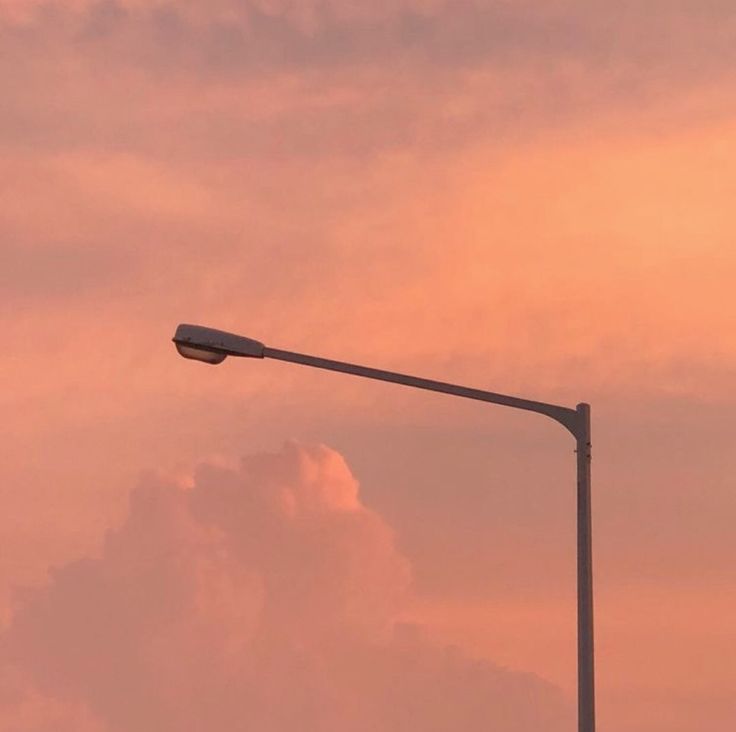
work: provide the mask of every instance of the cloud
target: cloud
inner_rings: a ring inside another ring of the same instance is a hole
[[[0,87],[0,145],[29,154],[89,152],[103,153],[102,169],[120,152],[157,162],[174,160],[202,169],[204,161],[221,167],[258,161],[259,167],[285,160],[364,159],[384,153],[416,151],[425,156],[471,146],[479,141],[507,148],[517,141],[586,121],[585,129],[624,110],[625,127],[636,127],[643,109],[663,108],[671,125],[670,104],[703,87],[724,88],[723,99],[704,99],[693,105],[709,120],[717,107],[733,106],[729,72],[734,63],[733,25],[725,7],[713,2],[707,11],[688,3],[615,7],[600,3],[539,3],[402,1],[393,3],[226,1],[205,4],[190,2],[0,2],[11,18],[23,10],[24,21],[0,20]]]
[[[25,43],[29,41],[28,31],[50,38],[71,40],[85,53],[101,44],[121,62],[162,70],[257,74],[284,68],[299,70],[402,61],[436,64],[440,67],[475,67],[488,64],[539,65],[539,60],[570,61],[603,68],[629,64],[656,74],[674,69],[704,73],[697,65],[721,64],[733,58],[731,8],[728,2],[698,2],[618,3],[567,1],[544,4],[503,0],[406,0],[364,3],[347,0],[218,0],[210,3],[133,0],[28,1],[4,0],[0,3],[0,18],[5,18],[6,40],[14,40],[20,26]],[[672,55],[673,43],[681,53]]]
[[[247,728],[267,732],[296,729],[335,732],[397,731],[412,728],[430,731],[494,729],[505,732],[564,729],[570,723],[569,710],[556,688],[531,675],[512,672],[433,644],[421,628],[398,621],[411,592],[410,569],[384,519],[361,503],[357,483],[340,455],[324,446],[306,447],[291,443],[278,453],[247,456],[237,468],[206,464],[199,467],[190,485],[157,476],[146,477],[131,494],[129,514],[121,526],[107,535],[99,557],[79,560],[54,570],[47,586],[25,593],[2,640],[3,657],[9,660],[0,687],[0,717],[30,732],[71,728],[118,732]]]

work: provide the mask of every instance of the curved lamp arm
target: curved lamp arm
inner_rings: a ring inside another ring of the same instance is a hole
[[[263,346],[263,357],[270,358],[353,375],[417,388],[539,413],[547,416],[561,424],[573,434],[576,438],[580,438],[583,427],[579,410],[457,385],[348,363]]]

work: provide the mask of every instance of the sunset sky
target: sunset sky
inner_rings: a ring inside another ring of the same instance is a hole
[[[587,400],[593,408],[593,491],[599,732],[695,732],[736,729],[736,396],[736,217],[736,11],[732,0],[179,0],[0,0],[0,404],[0,729],[9,732],[287,732],[530,732],[575,729],[575,528],[573,440],[543,417],[271,361],[228,361],[215,369],[179,359],[170,340],[178,322],[200,323],[252,336],[269,345],[567,405]]]

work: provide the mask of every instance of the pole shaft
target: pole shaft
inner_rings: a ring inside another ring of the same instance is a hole
[[[595,732],[594,632],[593,609],[592,533],[591,486],[591,434],[590,405],[580,404],[577,408],[579,419],[579,432],[577,436],[577,541],[578,647],[578,732]]]

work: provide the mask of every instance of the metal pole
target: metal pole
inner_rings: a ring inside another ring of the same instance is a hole
[[[589,404],[579,404],[576,409],[579,416],[579,428],[577,436],[577,564],[578,626],[578,726],[579,732],[595,732],[594,661],[593,585],[592,562],[591,478],[591,431],[590,408]]]
[[[182,324],[178,327],[174,340],[178,346],[186,346],[191,350],[223,354],[222,358],[210,363],[218,363],[227,355],[270,358],[428,390],[534,412],[548,416],[563,425],[575,437],[577,445],[577,612],[578,656],[578,732],[595,732],[595,704],[592,549],[591,494],[591,422],[590,405],[584,403],[578,404],[576,409],[461,386],[268,347],[259,342],[229,333],[199,326]],[[181,353],[189,358],[198,358],[191,354]]]
[[[591,493],[591,424],[590,405],[581,402],[574,411],[568,408],[406,375],[308,355],[264,347],[262,356],[280,360],[404,385],[541,413],[559,422],[574,435],[577,445],[577,611],[578,657],[578,732],[595,732],[593,599]]]

